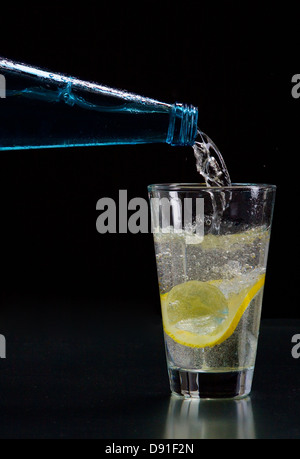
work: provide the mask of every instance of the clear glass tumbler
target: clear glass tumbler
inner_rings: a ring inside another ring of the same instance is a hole
[[[276,189],[275,185],[235,184],[229,187],[208,187],[197,184],[158,184],[148,186],[151,209],[152,230],[154,239],[167,361],[171,392],[185,397],[208,398],[239,398],[250,394],[255,362],[272,219]]]

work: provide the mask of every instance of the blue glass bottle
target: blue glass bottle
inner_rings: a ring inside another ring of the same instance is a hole
[[[0,58],[0,150],[58,147],[128,144],[165,142],[172,145],[193,145],[197,132],[197,118],[198,112],[195,107],[176,103],[172,105],[93,83],[79,80],[75,78],[53,73],[5,59]]]

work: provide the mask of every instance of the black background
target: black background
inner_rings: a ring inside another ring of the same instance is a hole
[[[0,152],[0,302],[0,334],[6,335],[7,359],[0,359],[0,438],[161,438],[164,434],[164,419],[174,422],[169,406],[169,391],[164,352],[152,234],[99,234],[96,230],[96,202],[103,197],[118,198],[119,189],[128,189],[128,198],[147,197],[147,185],[156,182],[199,182],[192,149],[158,144]],[[263,321],[251,400],[257,436],[299,438],[297,412],[299,388],[299,361],[291,357],[291,337],[299,331],[298,267],[298,127],[300,100],[291,98],[292,76],[299,72],[299,24],[297,2],[169,1],[135,2],[44,2],[2,3],[0,9],[0,56],[123,89],[170,103],[178,101],[199,107],[199,125],[218,145],[229,168],[233,182],[272,183],[278,186],[263,307]],[[218,409],[213,403],[199,418],[197,435],[205,430],[205,412],[207,433],[212,434]],[[219,409],[227,418],[220,423],[221,435],[230,421],[222,404]],[[232,420],[238,434],[242,425],[238,416]],[[248,419],[248,411],[233,406]]]
[[[263,317],[300,317],[297,291],[298,271],[298,143],[297,132],[300,102],[291,97],[292,76],[299,71],[299,38],[296,14],[292,3],[187,1],[183,2],[99,2],[90,5],[86,2],[69,4],[49,2],[33,6],[27,2],[11,7],[1,4],[0,55],[12,59],[151,97],[166,102],[184,102],[199,107],[199,125],[218,145],[230,170],[232,182],[272,183],[278,186],[268,269]],[[98,234],[96,230],[96,203],[102,196],[117,199],[119,189],[127,189],[129,199],[137,196],[147,198],[147,184],[159,182],[198,182],[192,148],[176,148],[158,143],[154,145],[117,146],[1,152],[0,182],[1,192],[1,297],[3,310],[14,316],[21,308],[23,316],[30,316],[33,322],[54,311],[58,322],[65,313],[69,319],[85,317],[100,306],[105,317],[105,309],[127,309],[129,315],[144,307],[159,315],[159,303],[152,234]]]

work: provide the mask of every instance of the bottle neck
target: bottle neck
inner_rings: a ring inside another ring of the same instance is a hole
[[[169,124],[167,140],[167,143],[173,146],[180,146],[193,145],[197,134],[198,109],[190,105],[175,103],[171,108]]]
[[[4,73],[5,93],[5,101],[0,104],[0,120],[4,118],[5,133],[0,125],[0,149],[31,148],[62,146],[93,145],[124,144],[167,142],[168,144],[181,146],[194,144],[197,133],[197,122],[198,112],[195,107],[177,103],[173,105],[108,87],[53,73],[26,65],[0,58],[0,76]],[[35,126],[35,135],[31,136],[32,126]]]

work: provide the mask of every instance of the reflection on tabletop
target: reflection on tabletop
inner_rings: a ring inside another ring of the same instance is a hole
[[[169,439],[195,439],[232,438],[236,439],[241,438],[255,438],[255,428],[253,416],[251,400],[249,396],[243,399],[237,400],[222,400],[186,399],[171,395],[168,412],[166,421],[164,438]]]

